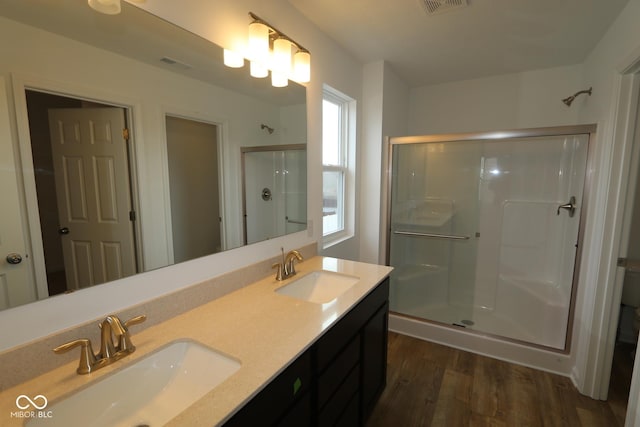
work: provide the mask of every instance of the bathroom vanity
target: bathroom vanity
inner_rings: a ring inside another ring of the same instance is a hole
[[[230,427],[240,427],[252,425],[312,426],[316,419],[319,426],[361,426],[370,413],[386,383],[387,335],[389,284],[388,277],[331,328],[315,343],[292,363],[224,425]]]
[[[207,388],[189,401],[179,403],[177,398],[168,399],[162,387],[151,389],[149,401],[133,404],[129,401],[109,405],[108,411],[127,406],[135,408],[125,413],[111,413],[108,425],[123,421],[152,425],[218,425],[233,426],[256,425],[362,425],[385,386],[386,370],[387,324],[390,267],[374,265],[322,257],[313,257],[297,265],[298,273],[290,279],[279,281],[272,275],[137,333],[133,327],[130,336],[137,350],[125,358],[87,375],[76,375],[77,359],[0,393],[0,425],[23,425],[25,419],[14,416],[18,396],[44,396],[47,400],[46,414],[50,416],[35,425],[71,425],[73,418],[63,419],[62,407],[73,399],[84,402],[95,393],[101,399],[90,399],[82,408],[96,400],[110,401],[119,398],[101,394],[101,385],[129,378],[133,388],[138,371],[155,359],[176,357],[181,361],[191,356],[178,354],[181,348],[207,352],[235,366],[229,375],[211,389]],[[210,363],[196,362],[193,369],[203,379],[217,374]],[[151,405],[163,401],[162,407],[172,409],[161,419],[159,410],[149,410]],[[95,417],[109,419],[97,406]],[[41,357],[60,357],[52,353]],[[135,405],[145,406],[140,411]]]

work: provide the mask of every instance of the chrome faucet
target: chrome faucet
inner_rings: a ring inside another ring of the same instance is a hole
[[[299,251],[295,250],[291,250],[285,257],[283,248],[281,248],[282,256],[282,261],[278,263],[273,263],[272,268],[277,270],[276,275],[276,280],[281,281],[286,279],[296,274],[295,267],[295,261],[302,262],[303,258]]]
[[[101,332],[101,347],[99,352],[95,355],[89,339],[79,339],[60,345],[52,350],[57,354],[62,354],[76,347],[81,346],[81,351],[79,365],[77,369],[77,374],[86,374],[108,365],[134,352],[136,347],[132,344],[128,327],[143,322],[147,319],[144,315],[138,316],[123,322],[115,315],[108,315],[99,325]]]

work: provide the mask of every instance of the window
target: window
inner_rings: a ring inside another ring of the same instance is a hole
[[[354,199],[355,180],[354,168],[355,102],[351,99],[330,88],[325,87],[323,97],[322,123],[323,127],[323,234],[325,246],[330,245],[353,235]]]

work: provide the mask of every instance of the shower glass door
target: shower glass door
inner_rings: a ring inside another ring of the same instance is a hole
[[[242,149],[243,211],[244,243],[250,244],[306,229],[306,178],[307,174],[306,163],[306,145],[271,146],[249,147]]]
[[[532,136],[492,139],[471,137],[443,142],[434,137],[392,140],[392,155],[389,262],[395,269],[391,277],[391,310],[399,314],[561,350],[565,348],[570,316],[574,270],[587,162],[589,134]]]

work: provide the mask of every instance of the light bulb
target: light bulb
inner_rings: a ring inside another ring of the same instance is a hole
[[[273,52],[273,65],[272,69],[277,72],[288,76],[291,70],[291,47],[292,45],[290,41],[284,38],[280,37],[274,41]]]
[[[278,72],[274,70],[271,74],[272,80],[272,86],[275,87],[286,87],[288,84],[288,77],[286,74]]]
[[[244,60],[243,56],[239,53],[229,49],[224,49],[224,64],[229,67],[234,68],[240,68],[244,66]]]
[[[269,28],[264,24],[255,20],[249,26],[249,39],[248,43],[249,59],[253,61],[259,61],[263,63],[266,63],[269,53]]]
[[[309,52],[300,50],[294,56],[294,65],[293,78],[298,82],[302,83],[306,83],[310,81],[310,56]]]
[[[93,9],[101,13],[112,15],[120,14],[121,10],[121,5],[120,0],[88,0],[88,5]]]
[[[251,60],[253,61],[250,61],[250,74],[252,77],[259,78],[263,78],[268,76],[268,70],[267,66],[263,63],[255,60]]]

